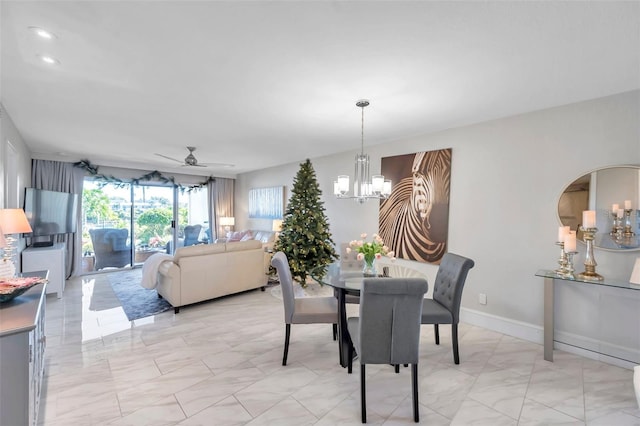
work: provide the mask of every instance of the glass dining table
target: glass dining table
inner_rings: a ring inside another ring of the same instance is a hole
[[[339,359],[341,367],[347,367],[348,363],[348,350],[351,342],[347,326],[346,295],[349,294],[359,296],[363,279],[375,277],[372,275],[365,275],[361,269],[341,269],[341,263],[337,262],[329,265],[315,268],[310,271],[310,275],[314,280],[323,285],[327,285],[335,289],[338,300],[338,333]],[[427,279],[426,275],[414,269],[396,264],[390,264],[388,265],[376,265],[378,277],[405,278],[422,278]]]

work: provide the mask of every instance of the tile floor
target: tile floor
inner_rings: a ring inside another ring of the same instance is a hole
[[[288,366],[281,366],[284,332],[282,302],[267,292],[254,291],[182,309],[178,316],[171,311],[129,323],[109,285],[105,274],[69,280],[63,298],[47,297],[47,336],[46,367],[39,425],[181,425],[360,425],[359,376],[357,368],[351,376],[338,365],[337,345],[331,338],[331,327],[322,325],[293,325]],[[461,365],[453,365],[448,327],[441,328],[442,345],[433,344],[433,327],[422,327],[420,374],[420,423],[432,425],[538,425],[547,424],[640,425],[640,414],[633,394],[632,371],[557,351],[554,364],[543,360],[542,346],[462,323],[460,329]],[[409,368],[396,375],[390,366],[368,366],[368,424],[412,424]]]

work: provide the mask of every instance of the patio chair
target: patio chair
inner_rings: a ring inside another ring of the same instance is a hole
[[[131,246],[127,244],[128,236],[128,229],[105,228],[100,229],[91,229],[89,232],[92,242],[95,255],[95,271],[109,267],[114,267],[118,268],[131,264]]]

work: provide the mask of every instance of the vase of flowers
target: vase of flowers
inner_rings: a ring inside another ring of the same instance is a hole
[[[383,239],[377,234],[372,234],[372,241],[370,242],[365,241],[367,234],[363,233],[360,240],[352,240],[347,248],[348,253],[352,250],[357,251],[357,259],[364,261],[363,273],[367,276],[377,276],[375,262],[383,256],[387,256],[393,260],[395,260],[394,254],[384,243]]]

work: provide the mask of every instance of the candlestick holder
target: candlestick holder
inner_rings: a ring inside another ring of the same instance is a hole
[[[617,211],[611,211],[613,220],[612,229],[610,233],[611,237],[619,237],[622,233],[622,218],[618,217]]]
[[[566,271],[567,262],[567,258],[566,254],[564,250],[564,242],[556,242],[555,244],[559,246],[560,246],[560,256],[557,262],[558,263],[560,267],[553,272],[555,272],[560,275],[564,275]]]
[[[604,277],[596,273],[596,269],[597,263],[595,259],[593,250],[594,246],[593,242],[595,238],[595,235],[598,229],[594,227],[592,228],[587,228],[581,227],[583,235],[583,240],[586,245],[586,251],[584,265],[586,270],[577,275],[581,279],[599,281],[604,279]]]
[[[573,251],[569,251],[571,252],[566,252],[566,258],[567,260],[564,274],[562,274],[563,277],[568,278],[575,279],[574,273],[575,271],[573,264],[573,256],[579,252]]]
[[[631,220],[631,215],[632,209],[626,209],[624,210],[625,218],[625,222],[624,229],[621,234],[625,237],[631,237],[635,235],[636,234],[632,231]]]

